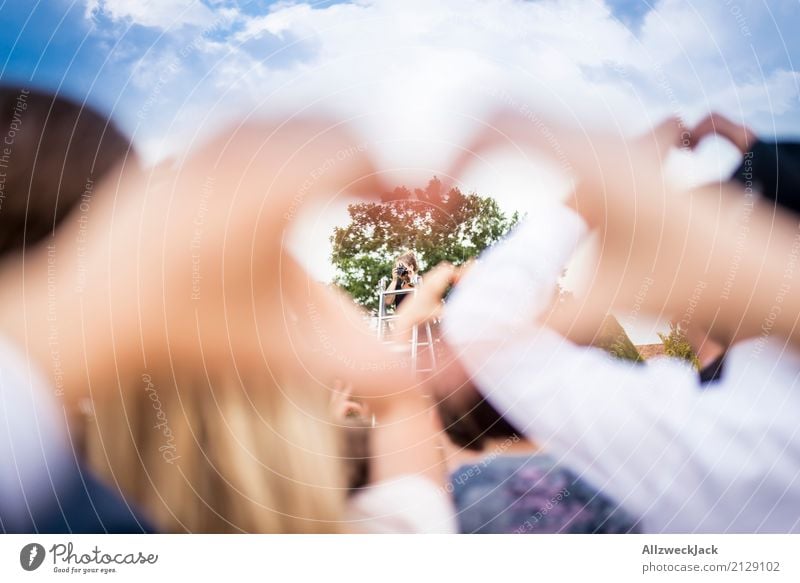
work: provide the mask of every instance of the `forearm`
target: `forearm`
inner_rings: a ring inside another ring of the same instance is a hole
[[[446,475],[443,456],[440,447],[441,429],[437,421],[435,409],[430,399],[414,392],[377,408],[376,415],[377,425],[372,431],[370,480],[373,484],[406,475],[416,475],[426,477],[438,486],[444,486]]]
[[[443,460],[439,448],[439,431],[432,402],[420,394],[419,387],[415,387],[410,370],[407,351],[400,353],[392,351],[376,339],[373,332],[363,325],[364,313],[355,306],[350,298],[310,280],[307,274],[293,258],[286,256],[283,261],[282,276],[285,297],[296,298],[294,309],[305,314],[302,319],[309,319],[304,325],[313,345],[339,331],[333,350],[325,350],[326,343],[321,344],[322,360],[313,367],[321,374],[340,377],[353,385],[353,395],[364,400],[377,419],[377,425],[372,431],[370,480],[375,483],[410,474],[423,476],[439,484],[444,484]]]
[[[398,289],[398,279],[393,279],[387,287],[386,292],[384,295],[384,303],[386,306],[390,306],[394,304],[396,298],[396,294],[391,294],[387,292],[392,292]]]
[[[350,297],[312,280],[295,259],[285,254],[282,261],[282,296],[289,299],[286,309],[293,311],[298,320],[298,325],[290,330],[306,349],[295,357],[301,360],[300,364],[326,383],[336,378],[346,380],[353,385],[353,396],[366,400],[392,394],[401,394],[413,383],[408,350],[396,351],[379,341],[366,322],[368,315],[354,303]]]
[[[680,319],[687,318],[710,331],[713,337],[726,345],[747,338],[771,335],[783,338],[800,349],[800,330],[796,325],[800,304],[796,281],[800,267],[800,231],[796,218],[788,213],[775,213],[771,205],[755,202],[733,184],[699,189],[689,194],[672,193],[675,198],[666,202],[665,212],[642,217],[632,231],[628,226],[616,227],[613,215],[605,230],[603,255],[596,284],[586,296],[580,299],[581,309],[556,324],[559,330],[580,331],[584,314],[604,314],[612,309],[667,314]]]
[[[135,332],[115,337],[111,324],[108,297],[110,293],[107,281],[86,292],[75,288],[70,249],[53,245],[28,252],[24,263],[13,257],[4,264],[0,273],[0,322],[4,333],[28,358],[30,366],[40,371],[53,389],[51,396],[70,408],[87,395],[104,392],[105,387],[114,386],[117,374],[125,375],[132,370],[137,354],[141,359],[141,352],[128,349],[137,342]],[[118,323],[125,319],[135,320],[136,314],[129,306],[125,313],[118,313]]]
[[[489,340],[502,340],[520,329],[534,324],[534,320],[550,307],[556,288],[556,284],[566,264],[585,233],[585,224],[576,213],[560,205],[539,209],[536,217],[529,219],[507,238],[488,251],[458,284],[447,304],[443,321],[448,341],[452,344],[462,345]]]

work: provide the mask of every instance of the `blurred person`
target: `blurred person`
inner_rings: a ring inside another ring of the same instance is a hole
[[[53,236],[55,230],[73,210],[83,202],[86,215],[93,200],[95,186],[126,159],[131,163],[136,164],[136,155],[129,140],[111,120],[93,108],[64,97],[19,86],[0,85],[0,187],[0,253],[6,254],[41,245],[42,241]]]
[[[800,357],[782,338],[798,343],[791,323],[799,312],[795,297],[782,298],[784,316],[775,313],[769,335],[762,335],[763,319],[780,290],[794,235],[789,221],[758,204],[746,218],[749,229],[746,247],[735,247],[742,225],[742,197],[727,185],[722,196],[702,189],[691,194],[678,192],[660,174],[661,158],[677,141],[681,127],[670,119],[645,139],[633,143],[604,136],[587,156],[581,153],[581,133],[567,130],[552,133],[578,175],[576,187],[568,205],[541,206],[504,241],[490,249],[456,287],[443,314],[445,338],[477,388],[495,409],[535,443],[546,443],[550,455],[638,517],[645,532],[797,532],[800,527],[800,445],[792,412],[799,406]],[[699,280],[711,294],[698,300],[694,316],[730,344],[725,373],[713,390],[703,390],[693,368],[669,358],[638,367],[614,359],[599,350],[574,343],[566,335],[577,330],[585,335],[610,308],[634,296],[646,276],[656,284],[638,298],[637,308],[681,313]],[[551,312],[556,283],[569,257],[592,229],[599,229],[603,245],[591,290],[578,295],[574,304],[561,312]],[[524,143],[553,147],[534,131],[499,120],[489,129]],[[464,385],[441,394],[446,384],[438,383],[439,396],[465,405],[479,398]],[[725,287],[731,259],[737,252],[741,261],[735,286]],[[663,241],[688,241],[692,255],[683,247],[663,248]],[[470,155],[488,146],[480,138]],[[723,306],[716,294],[725,288],[728,293]]]
[[[638,532],[637,521],[610,499],[587,483],[577,474],[562,466],[537,444],[530,441],[493,407],[476,389],[456,357],[444,346],[441,352],[442,367],[433,377],[434,393],[446,396],[437,403],[437,410],[445,434],[442,438],[449,475],[447,490],[453,495],[460,533],[508,534],[557,533],[588,534]],[[399,327],[408,335],[412,326],[440,316],[443,310],[442,296],[472,265],[457,270],[447,264],[440,264],[430,272],[418,294],[399,311]],[[466,402],[449,397],[455,386],[459,396],[470,394],[475,398]]]
[[[529,440],[497,412],[485,398],[480,397],[467,409],[451,408],[448,399],[437,404],[447,436],[445,441],[449,465],[450,483],[461,533],[510,534],[552,534],[559,533],[582,534],[625,533],[638,531],[637,521],[615,502],[581,478],[579,474],[559,464],[557,460]]]
[[[519,308],[522,322],[530,322],[545,309],[566,259],[585,232],[579,217],[566,209],[540,210],[541,222],[531,221],[487,255],[455,291],[444,315],[445,337],[487,400],[531,440],[546,443],[551,456],[642,519],[642,528],[649,532],[792,532],[800,527],[800,503],[795,494],[800,486],[791,409],[797,394],[799,358],[768,346],[756,357],[744,342],[730,350],[730,371],[714,391],[699,391],[699,380],[689,366],[667,358],[640,368],[614,359],[600,350],[576,345],[547,327],[522,326],[504,310],[487,308],[487,304]],[[530,260],[547,256],[564,260],[551,270]],[[507,275],[522,285],[502,286]],[[466,399],[474,397],[442,395],[446,398]],[[490,296],[499,302],[479,302]]]
[[[120,388],[120,396],[98,403],[90,426],[89,453],[91,467],[147,512],[161,532],[217,533],[230,532],[273,533],[321,533],[342,531],[346,498],[345,433],[329,414],[328,396],[322,391],[306,389],[301,379],[296,386],[287,378],[278,386],[272,378],[216,378],[206,381],[189,377],[176,380],[167,376],[145,375]]]
[[[431,407],[412,386],[395,395],[368,401],[376,420],[374,427],[363,418],[367,406],[353,399],[354,388],[332,378],[327,382],[300,374],[295,377],[282,375],[279,383],[268,374],[262,378],[238,377],[205,379],[194,376],[146,375],[120,390],[119,398],[105,400],[96,407],[89,442],[92,466],[151,515],[161,530],[168,532],[330,533],[337,532],[451,532],[455,529],[451,505],[441,489],[443,470],[436,448],[438,429],[425,411]],[[340,303],[348,301],[313,283],[294,259],[283,257],[282,277],[287,289],[302,297],[302,288],[313,288],[305,299],[321,311],[312,318],[316,333],[340,328],[341,319],[353,316],[326,317],[342,310]],[[287,316],[299,323],[287,331],[291,343],[300,350],[312,350],[302,326],[303,317],[288,307]]]
[[[58,448],[66,433],[57,421],[59,398],[67,407],[90,395],[94,404],[97,436],[90,445],[92,460],[109,478],[134,489],[162,530],[292,532],[450,532],[455,529],[450,502],[441,490],[444,474],[429,403],[411,375],[407,356],[395,354],[376,340],[351,300],[313,281],[281,247],[295,212],[297,186],[335,152],[355,151],[308,190],[308,199],[347,190],[359,195],[383,191],[378,174],[354,137],[338,124],[319,119],[296,119],[286,122],[240,126],[175,161],[146,173],[124,164],[97,184],[91,228],[82,233],[80,222],[67,220],[53,238],[57,257],[40,248],[3,264],[0,279],[0,319],[11,359],[3,363],[3,394],[29,399],[29,413],[48,430],[38,435],[19,423],[8,428],[9,459]],[[341,427],[328,408],[332,383],[347,378],[354,397],[367,405],[378,421],[369,431],[369,484],[353,489],[346,456],[341,453]],[[31,471],[31,479],[47,484],[56,468],[45,463]],[[20,490],[24,500],[38,503],[40,492],[26,482]],[[60,353],[58,367],[52,359],[54,320]],[[200,288],[193,277],[198,257],[202,272]],[[85,286],[76,290],[75,276],[85,274]],[[130,398],[135,404],[128,419],[125,403]],[[208,507],[209,495],[220,507]],[[141,469],[137,482],[129,473]],[[141,464],[129,465],[141,454]]]
[[[129,140],[110,119],[94,109],[63,97],[18,86],[0,85],[0,255],[5,264],[46,253],[54,270],[55,232],[65,221],[74,220],[87,229],[94,200],[94,188],[125,161],[136,165],[136,155]],[[13,435],[17,431],[31,432],[42,441],[23,444],[0,441],[0,527],[4,532],[86,533],[151,531],[152,526],[114,491],[103,484],[81,463],[83,438],[81,416],[76,407],[57,408],[45,406],[39,411],[35,402],[37,395],[13,390],[14,369],[27,366],[27,357],[5,339],[0,339],[0,369],[5,375],[0,417]],[[52,325],[47,341],[53,367],[60,367],[56,321]],[[50,392],[59,393],[61,387],[55,386]]]

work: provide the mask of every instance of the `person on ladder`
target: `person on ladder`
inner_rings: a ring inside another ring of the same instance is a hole
[[[392,279],[386,289],[384,296],[384,303],[387,308],[394,307],[397,311],[403,300],[410,294],[394,294],[388,293],[402,289],[411,289],[415,287],[417,281],[418,271],[418,265],[416,257],[413,251],[405,251],[396,259],[394,267],[392,271]]]

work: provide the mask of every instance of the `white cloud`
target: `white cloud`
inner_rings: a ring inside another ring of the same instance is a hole
[[[274,7],[272,12],[264,16],[252,18],[248,19],[243,30],[236,35],[235,39],[239,41],[244,41],[259,36],[264,33],[268,33],[277,36],[282,34],[283,32],[291,30],[296,31],[298,27],[302,27],[304,20],[310,16],[313,9],[309,4],[298,4],[296,5],[290,5]]]
[[[762,78],[755,78],[751,81],[742,83],[734,87],[730,87],[716,95],[712,96],[710,100],[716,108],[735,111],[740,108],[746,111],[748,115],[765,114],[777,116],[796,109],[798,105],[800,74],[793,71],[779,70],[770,73]]]
[[[246,17],[241,14],[227,43],[208,55],[207,70],[197,77],[212,106],[233,101],[238,107],[271,112],[302,109],[313,104],[346,115],[358,115],[381,142],[388,158],[403,164],[438,164],[446,155],[442,142],[459,139],[464,130],[464,118],[497,103],[497,95],[508,95],[532,109],[640,130],[667,113],[680,113],[692,121],[712,107],[721,107],[739,118],[765,111],[767,94],[775,99],[772,112],[794,107],[791,97],[793,71],[771,71],[763,81],[744,72],[758,72],[743,56],[753,51],[742,43],[742,32],[728,6],[697,6],[666,0],[646,16],[639,36],[633,34],[598,0],[544,0],[540,2],[448,0],[433,3],[420,0],[375,0],[317,8],[305,3],[276,5],[266,15]],[[416,159],[403,159],[403,142],[417,141]],[[757,29],[751,15],[748,30]]]
[[[198,0],[87,0],[86,13],[87,17],[91,18],[102,15],[112,20],[128,21],[143,26],[164,29],[175,29],[184,26],[206,26],[215,19],[210,9]]]

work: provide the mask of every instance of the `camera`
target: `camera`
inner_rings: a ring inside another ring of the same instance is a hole
[[[395,272],[399,278],[403,278],[407,276],[409,272],[408,268],[403,265],[399,265],[401,266],[396,267]]]

